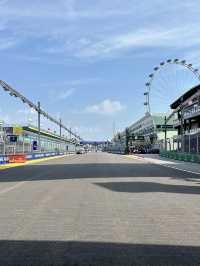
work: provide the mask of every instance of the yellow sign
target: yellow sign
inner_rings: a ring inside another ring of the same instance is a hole
[[[23,133],[23,128],[21,127],[13,127],[13,134],[16,135],[22,135]]]

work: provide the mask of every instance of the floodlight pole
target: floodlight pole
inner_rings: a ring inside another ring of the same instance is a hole
[[[62,136],[62,120],[60,118],[60,127],[59,125],[60,131],[60,139]]]
[[[70,141],[72,136],[71,131],[71,127],[70,129]]]
[[[40,152],[41,150],[41,105],[39,100],[38,103],[38,107],[37,105],[38,109],[38,148]]]
[[[164,124],[165,128],[164,130],[166,131],[164,131],[165,133],[165,151],[167,151],[167,118],[165,115],[165,122],[164,120],[165,126]]]

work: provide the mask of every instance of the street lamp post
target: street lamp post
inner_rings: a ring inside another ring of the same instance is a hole
[[[70,129],[70,133],[69,131],[70,135],[70,139],[71,141],[72,134],[71,127]]]
[[[184,143],[184,114],[183,101],[183,97],[181,97],[180,113],[181,127],[180,127],[181,143],[181,152],[184,152],[185,148],[183,147],[185,146]]]
[[[165,125],[164,123],[165,129],[164,127],[165,137],[165,151],[167,151],[167,118],[165,115],[165,122],[164,120]]]

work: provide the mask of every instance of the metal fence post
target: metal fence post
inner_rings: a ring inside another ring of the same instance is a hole
[[[188,140],[189,144],[188,142],[189,150],[189,154],[191,150],[191,145],[190,140],[191,142],[191,138],[190,134]]]

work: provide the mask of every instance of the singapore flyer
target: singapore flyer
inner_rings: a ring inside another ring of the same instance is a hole
[[[154,67],[153,71],[149,75],[147,81],[145,85],[145,90],[144,92],[145,100],[144,104],[147,112],[152,113],[166,112],[170,112],[170,105],[174,99],[176,99],[185,92],[189,89],[199,84],[200,82],[200,71],[196,68],[190,63],[186,62],[186,60],[174,59],[169,59],[162,62],[157,66]]]

